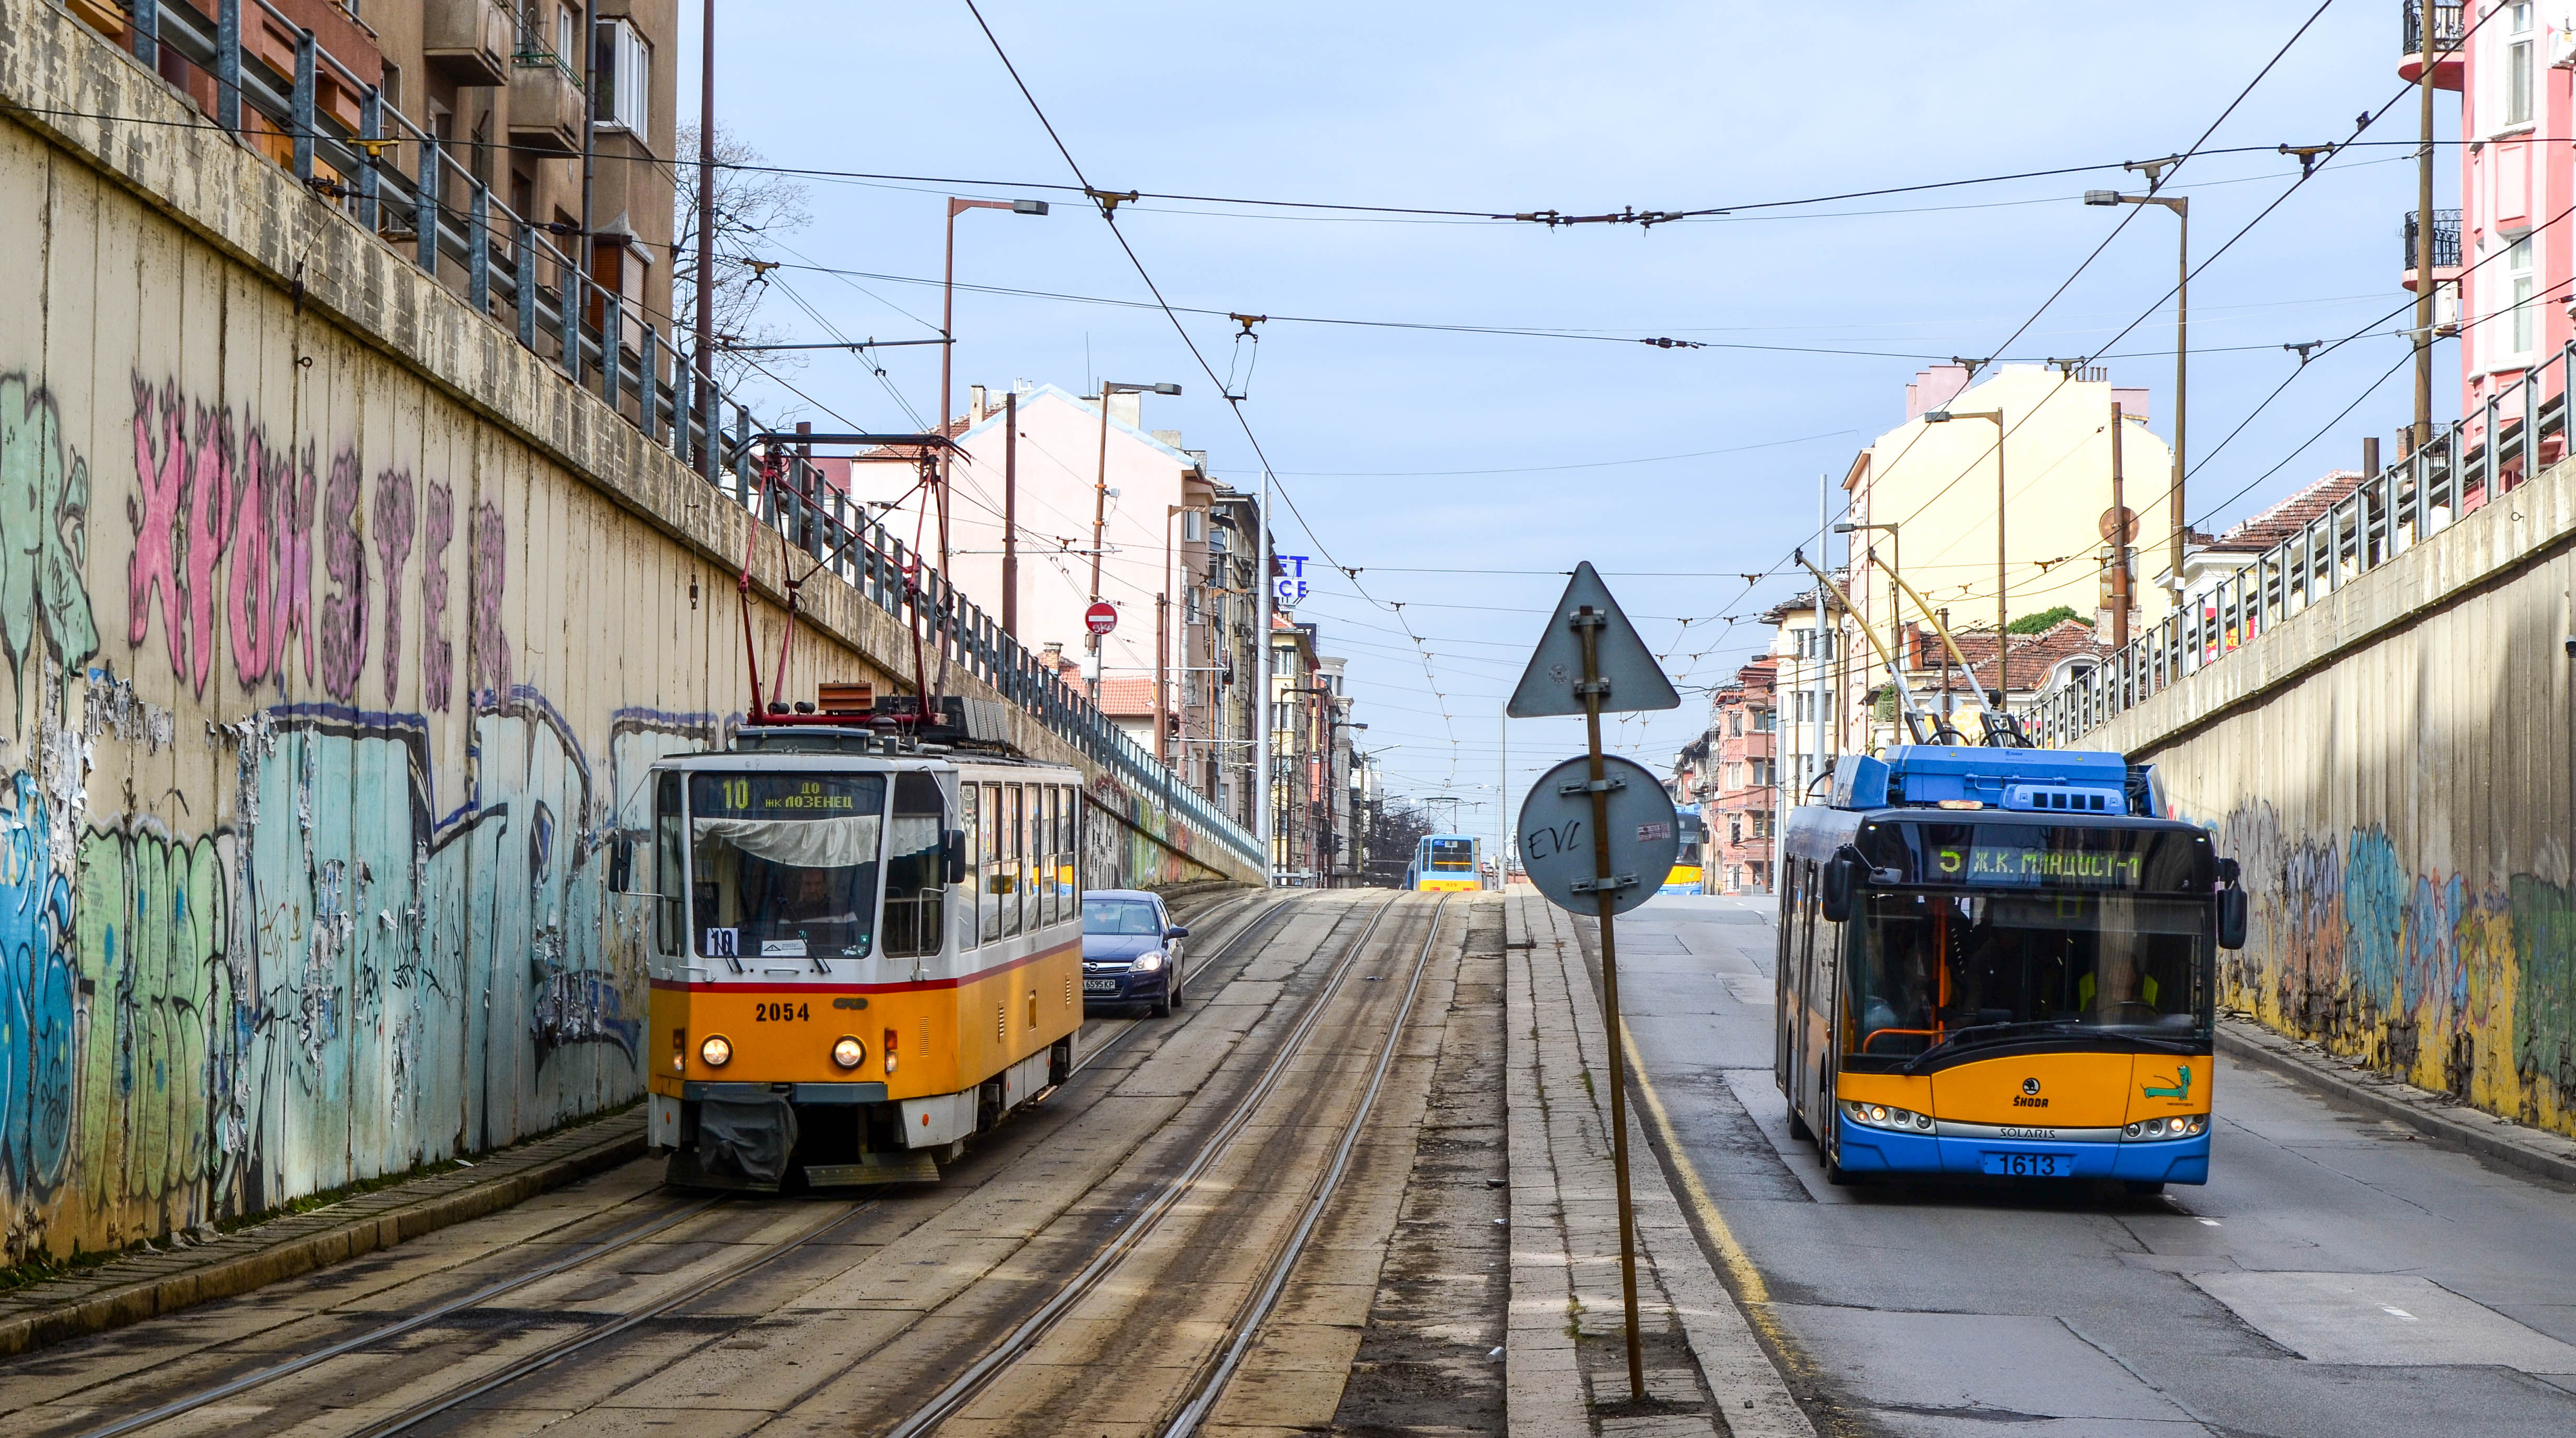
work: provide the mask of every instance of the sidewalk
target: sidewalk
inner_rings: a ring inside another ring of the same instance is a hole
[[[1510,1157],[1511,1309],[1505,1356],[1510,1434],[1546,1438],[1574,1434],[1737,1435],[1741,1438],[1813,1438],[1814,1429],[1704,1253],[1647,1140],[1634,1104],[1628,1115],[1641,1333],[1648,1403],[1637,1406],[1629,1397],[1602,1016],[1574,921],[1526,889],[1506,898],[1508,1148]],[[1703,1196],[1694,1196],[1721,1235],[1724,1227]]]
[[[131,1252],[91,1269],[0,1295],[0,1358],[245,1292],[494,1212],[642,1155],[646,1145],[641,1107],[496,1153],[463,1167],[361,1194],[321,1208],[283,1216],[232,1233],[170,1238],[168,1250]]]
[[[2232,1061],[2268,1070],[2332,1099],[2374,1112],[2493,1162],[2561,1183],[2576,1184],[2576,1141],[2465,1105],[2447,1094],[2423,1089],[2396,1077],[2325,1052],[2320,1045],[2283,1035],[2230,1012],[2221,1016],[2217,1032],[2218,1051]]]

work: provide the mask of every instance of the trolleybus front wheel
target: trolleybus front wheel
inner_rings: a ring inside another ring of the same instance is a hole
[[[1788,1111],[1788,1131],[1793,1140],[1810,1141],[1816,1136],[1794,1106]]]

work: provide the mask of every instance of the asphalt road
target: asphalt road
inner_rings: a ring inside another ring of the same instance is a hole
[[[2143,1200],[2046,1185],[1828,1187],[1811,1144],[1792,1141],[1771,1071],[1774,922],[1768,900],[1661,897],[1619,923],[1622,995],[1644,1076],[1669,1111],[1681,1151],[1768,1287],[1772,1314],[1825,1402],[1824,1428],[1904,1435],[2278,1435],[2282,1438],[2576,1434],[2576,1191],[2500,1170],[2361,1111],[2345,1111],[2279,1078],[2217,1061],[2212,1182]]]

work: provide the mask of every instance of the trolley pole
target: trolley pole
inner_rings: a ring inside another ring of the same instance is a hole
[[[1610,1117],[1618,1215],[1627,1363],[1633,1401],[1644,1401],[1634,1248],[1634,1231],[1625,1105],[1623,1024],[1619,1000],[1615,934],[1616,890],[1606,885],[1596,890],[1610,1093]],[[1601,696],[1606,687],[1599,672],[1598,637],[1607,617],[1586,604],[1571,619],[1580,640],[1583,659],[1581,691],[1585,708],[1593,855],[1596,875],[1612,874],[1608,794],[1601,740]]]

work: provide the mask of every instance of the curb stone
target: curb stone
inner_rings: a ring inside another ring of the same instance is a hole
[[[0,1357],[17,1355],[263,1287],[494,1212],[633,1159],[645,1152],[645,1121],[641,1108],[491,1156],[476,1165],[401,1183],[305,1213],[285,1215],[191,1248],[130,1254],[83,1274],[31,1286],[0,1300]]]
[[[2450,1142],[2478,1156],[2533,1175],[2563,1183],[2576,1184],[2576,1142],[2460,1104],[2443,1095],[2340,1062],[2311,1045],[2283,1036],[2242,1017],[2223,1015],[2217,1031],[2218,1051],[2236,1061],[2263,1069],[2325,1095],[2400,1122],[2432,1138]]]

